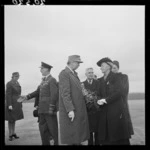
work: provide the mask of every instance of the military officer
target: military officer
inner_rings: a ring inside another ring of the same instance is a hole
[[[41,64],[41,70],[40,70],[43,76],[43,79],[38,89],[35,91],[31,93],[26,96],[26,99],[30,99],[39,95],[38,109],[39,121],[39,127],[42,143],[42,145],[50,145],[50,136],[51,138],[51,135],[54,140],[54,145],[58,145],[58,127],[56,111],[57,111],[58,95],[58,87],[56,79],[50,74],[50,69],[51,71],[52,66],[43,62]]]

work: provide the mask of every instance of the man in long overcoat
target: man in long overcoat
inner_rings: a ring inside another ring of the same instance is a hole
[[[75,71],[79,66],[79,64],[83,62],[80,60],[80,56],[76,55],[71,55],[73,56],[69,56],[67,66],[65,69],[60,72],[59,77],[59,116],[60,130],[60,134],[61,144],[72,145],[76,145],[83,144],[87,145],[88,144],[87,140],[89,139],[89,126],[87,113],[86,106],[81,87],[81,84],[76,72]]]
[[[98,120],[99,118],[98,133],[99,144],[102,145],[129,145],[129,139],[130,137],[128,133],[128,126],[125,117],[123,101],[122,96],[122,90],[120,81],[118,77],[115,73],[111,72],[112,66],[112,61],[108,58],[104,58],[97,62],[97,65],[101,67],[101,71],[105,75],[99,79],[99,84],[98,95],[100,98],[97,103],[99,104],[101,109],[99,113]]]

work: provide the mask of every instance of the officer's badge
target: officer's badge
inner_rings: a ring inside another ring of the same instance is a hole
[[[48,85],[49,81],[44,81],[43,84],[43,86]]]

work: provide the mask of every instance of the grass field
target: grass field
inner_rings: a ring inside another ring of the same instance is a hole
[[[32,114],[34,107],[34,103],[23,103],[24,119],[21,120],[16,122],[16,132],[17,134],[20,138],[13,141],[8,141],[8,124],[6,120],[5,122],[5,145],[41,145],[40,133],[39,132],[38,127],[37,118],[34,118]],[[134,136],[133,134],[131,141],[130,139],[131,145],[145,145],[145,100],[129,100],[129,105],[131,116],[132,121],[134,129]]]

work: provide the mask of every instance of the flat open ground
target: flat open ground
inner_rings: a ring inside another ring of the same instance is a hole
[[[5,122],[5,144],[8,145],[41,145],[40,133],[39,132],[38,127],[37,118],[34,118],[32,114],[34,107],[34,103],[23,103],[24,119],[21,120],[16,122],[16,131],[17,135],[21,138],[12,141],[8,141],[8,124],[6,120]],[[131,145],[145,145],[145,100],[129,100],[129,106],[134,129],[134,136],[133,134],[131,141],[130,139]]]

